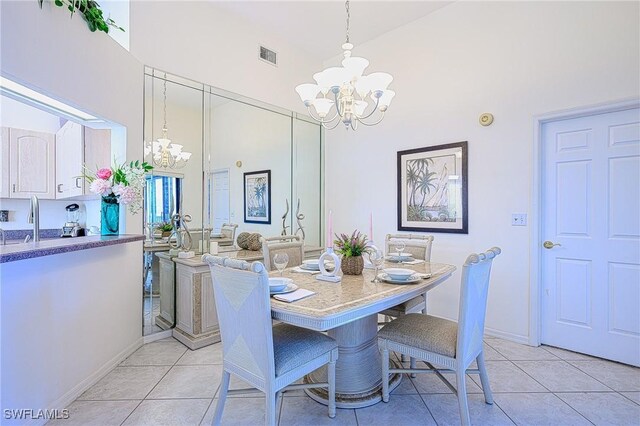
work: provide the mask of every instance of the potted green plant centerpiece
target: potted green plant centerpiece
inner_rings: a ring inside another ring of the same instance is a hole
[[[341,270],[346,275],[360,275],[364,268],[364,264],[363,253],[369,252],[367,236],[360,233],[359,231],[355,230],[351,236],[344,234],[336,235],[336,239],[334,242],[336,253],[342,255]]]
[[[160,222],[156,227],[156,232],[161,233],[162,238],[163,237],[168,237],[170,236],[173,229],[172,223],[168,222]]]

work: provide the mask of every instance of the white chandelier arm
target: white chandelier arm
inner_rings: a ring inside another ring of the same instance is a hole
[[[383,120],[385,115],[385,111],[381,111],[382,114],[380,118],[376,121],[371,123],[367,123],[359,119],[357,120],[361,123],[366,126],[373,126],[378,124]]]
[[[313,112],[311,110],[310,106],[307,106],[308,112],[311,117],[315,120],[321,123],[321,124],[330,123],[338,116],[338,115],[337,111],[336,113],[331,119],[327,120],[318,116],[319,117],[314,116]]]
[[[375,106],[371,112],[367,115],[362,117],[358,117],[358,120],[366,119],[372,116],[378,108],[380,99],[380,97],[378,97],[377,99],[376,97],[376,102]]]
[[[331,127],[327,126],[326,123],[321,123],[322,126],[327,130],[332,130],[336,128],[341,122],[341,120],[336,120],[335,124]]]
[[[337,113],[340,117],[341,117],[345,116],[343,115],[344,111],[342,113],[340,110],[339,105],[340,103],[338,97],[339,90],[333,92],[334,94],[335,101],[334,105],[336,109]]]

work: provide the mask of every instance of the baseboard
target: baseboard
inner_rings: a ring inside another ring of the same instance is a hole
[[[154,333],[150,335],[146,336],[143,337],[143,343],[145,344],[164,339],[170,337],[172,337],[172,329],[168,329],[170,330],[162,330],[164,331]]]
[[[94,385],[105,376],[130,355],[143,345],[143,338],[139,338],[133,343],[105,364],[99,369],[55,401],[50,406],[54,409],[62,410],[67,407],[89,388]],[[49,420],[43,419],[40,419],[25,423],[31,426],[37,426],[44,425]]]
[[[485,327],[485,334],[491,336],[500,338],[522,344],[530,345],[528,336],[524,336],[512,333],[502,331],[487,327]]]

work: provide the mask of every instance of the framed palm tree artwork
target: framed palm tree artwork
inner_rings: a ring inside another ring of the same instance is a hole
[[[271,174],[270,170],[261,170],[263,171],[250,172],[244,173],[244,222],[248,223],[271,224]]]
[[[467,141],[455,143],[401,151],[397,152],[397,200],[398,230],[411,231],[455,233],[468,234],[467,153]]]

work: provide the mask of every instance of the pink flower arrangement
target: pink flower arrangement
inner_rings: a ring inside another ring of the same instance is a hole
[[[87,174],[85,169],[84,177],[90,184],[90,191],[103,197],[115,197],[119,204],[127,205],[131,213],[135,213],[142,208],[143,194],[143,189],[145,185],[145,174],[154,168],[145,162],[133,161],[128,164],[125,163],[111,168],[100,168],[94,173]]]
[[[112,172],[110,168],[100,168],[96,173],[97,178],[104,180],[105,180],[109,179],[112,175]]]

